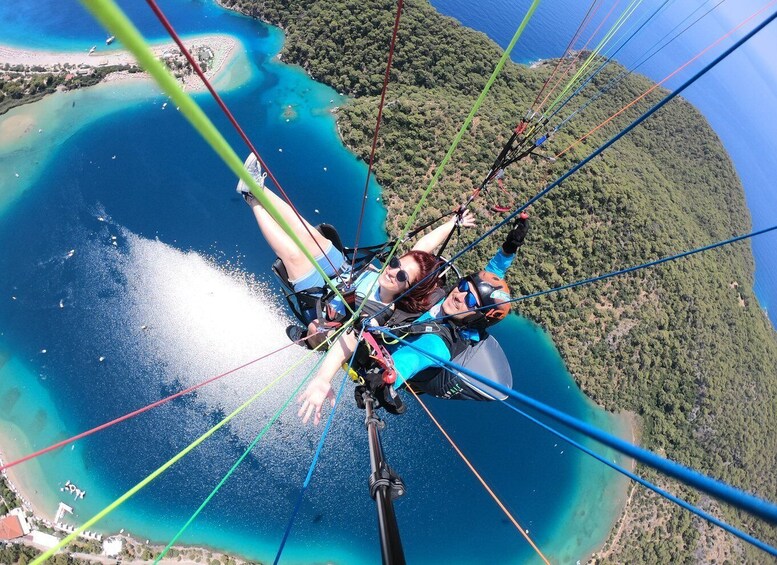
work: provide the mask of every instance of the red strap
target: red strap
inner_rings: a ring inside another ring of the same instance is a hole
[[[395,384],[397,375],[393,365],[393,361],[388,353],[383,346],[379,345],[372,334],[368,332],[364,332],[362,337],[365,341],[372,349],[373,353],[370,357],[376,361],[383,370],[383,382],[386,384]]]
[[[259,163],[291,209],[304,226],[306,231],[313,240],[321,253],[335,272],[338,270],[311,231],[311,227],[307,225],[302,216],[251,141],[223,100],[209,81],[198,63],[187,49],[172,25],[155,0],[145,0],[167,32],[177,45],[183,54],[223,112],[247,146],[256,157]]]

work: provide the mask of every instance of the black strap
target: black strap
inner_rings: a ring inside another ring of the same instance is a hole
[[[391,386],[383,383],[382,376],[375,371],[369,371],[364,375],[365,384],[356,386],[354,392],[355,398],[357,405],[360,409],[364,409],[363,398],[363,394],[365,390],[369,390],[373,397],[380,407],[392,414],[397,415],[403,414],[407,408],[397,391]]]
[[[413,238],[419,233],[443,219],[452,214],[450,213],[446,213],[431,220],[416,228],[407,234],[403,237],[403,242]]]
[[[511,164],[518,161],[534,152],[542,143],[537,144],[529,139],[534,134],[548,122],[548,118],[544,117],[526,131],[526,128],[521,129],[521,125],[527,123],[523,121],[513,131],[510,137],[501,150],[490,170],[481,184],[481,189],[485,188],[495,178],[499,171],[504,169]]]

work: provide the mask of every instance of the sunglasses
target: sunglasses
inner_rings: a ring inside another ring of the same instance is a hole
[[[457,288],[459,292],[466,292],[465,301],[466,306],[471,309],[478,307],[478,300],[476,295],[472,291],[470,287],[469,283],[467,279],[460,279],[458,283]]]
[[[389,267],[393,269],[398,269],[396,276],[396,280],[403,283],[408,282],[409,284],[409,276],[407,272],[401,268],[401,263],[399,259],[393,256],[389,263]]]

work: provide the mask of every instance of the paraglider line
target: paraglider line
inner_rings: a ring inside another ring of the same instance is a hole
[[[771,523],[777,523],[777,505],[735,488],[727,484],[708,477],[694,470],[662,457],[650,451],[634,445],[585,422],[512,389],[484,377],[462,366],[430,353],[410,342],[395,335],[391,331],[383,329],[383,333],[431,359],[441,366],[470,377],[551,418],[591,438],[665,474],[763,519]]]
[[[221,97],[212,85],[196,60],[188,50],[168,19],[155,0],[145,0],[149,6],[192,67],[232,125],[259,162],[269,177],[291,208],[322,254],[336,273],[338,269],[332,264],[330,258],[312,234],[308,225],[266,163]]]
[[[408,383],[407,387],[432,421],[485,489],[512,523],[545,563],[549,565],[550,563],[539,548],[522,527],[506,506],[487,483],[454,441],[441,425],[418,395]]]
[[[523,411],[517,407],[503,400],[503,405],[566,442],[576,448],[643,486],[693,513],[739,538],[772,555],[777,557],[777,549],[722,521],[682,499],[673,495],[617,464],[608,460],[602,456]]]
[[[134,417],[168,402],[240,370],[280,352],[309,338],[306,337],[295,342],[290,343],[278,349],[225,372],[210,378],[205,381],[173,394],[155,402],[117,418],[35,452],[16,460],[0,466],[0,472],[71,443]]]

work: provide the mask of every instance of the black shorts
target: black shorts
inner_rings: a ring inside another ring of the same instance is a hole
[[[457,400],[469,400],[488,401],[494,399],[483,394],[469,384],[459,376],[449,371],[437,369],[436,374],[426,375],[422,373],[414,377],[407,383],[412,389],[418,393],[425,393],[439,398]]]

